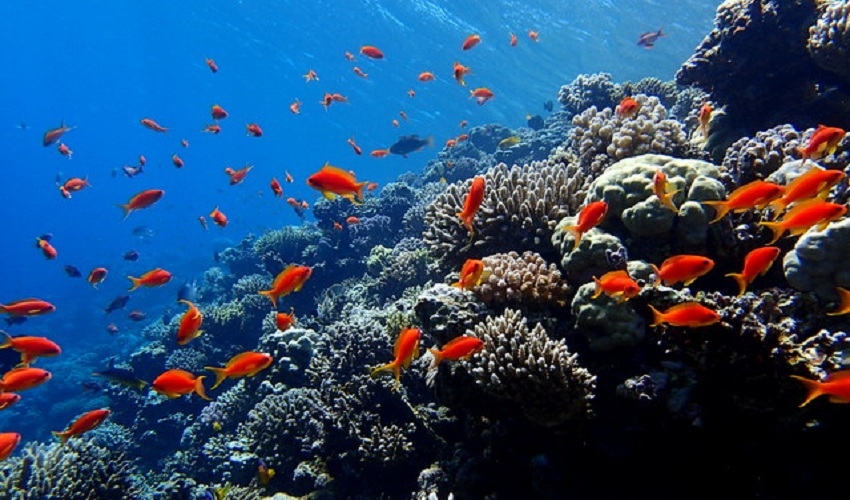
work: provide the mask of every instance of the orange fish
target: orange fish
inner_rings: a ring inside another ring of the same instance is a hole
[[[474,219],[484,199],[485,193],[485,178],[478,176],[473,179],[469,192],[466,197],[464,203],[463,210],[455,215],[460,218],[461,223],[466,227],[472,238],[474,234]]]
[[[204,216],[200,216],[199,215],[198,220],[201,226],[204,230],[207,230],[208,229],[207,222]]]
[[[821,383],[821,381],[808,379],[801,376],[791,375],[791,377],[802,382],[807,392],[804,400],[798,407],[803,407],[813,400],[823,395],[829,396],[829,401],[835,403],[850,403],[850,370],[842,370],[828,374]]]
[[[176,153],[174,154],[173,154],[171,159],[173,164],[176,168],[181,168],[184,166],[184,162]]]
[[[637,114],[640,107],[639,103],[630,96],[625,96],[621,101],[616,107],[615,111],[618,116],[625,118],[630,118]]]
[[[72,159],[73,152],[67,145],[63,143],[59,143],[57,147],[58,152],[62,155],[67,157],[68,159]]]
[[[793,235],[799,235],[804,233],[813,226],[817,226],[817,230],[824,230],[829,223],[842,217],[847,211],[847,206],[823,201],[816,198],[795,205],[779,222],[759,222],[758,224],[767,227],[773,231],[773,238],[768,244],[774,244],[786,231]]]
[[[71,194],[70,193],[64,186],[59,186],[59,190],[62,196],[67,199],[71,198]]]
[[[456,139],[458,143],[466,141],[469,139],[469,135],[467,134],[460,134]]]
[[[375,182],[371,182],[367,184],[366,189],[367,191],[371,191],[375,190],[378,186],[379,184]]]
[[[22,316],[32,316],[46,314],[55,311],[55,306],[48,302],[34,298],[27,298],[5,304],[0,304],[0,314],[5,313],[13,317]]]
[[[675,212],[679,212],[672,200],[675,195],[680,191],[678,190],[669,191],[669,185],[666,176],[662,170],[657,170],[653,179],[653,192],[659,200],[661,204]]]
[[[0,433],[0,461],[7,459],[14,451],[21,439],[20,433],[10,432],[5,433]]]
[[[608,208],[608,204],[603,201],[591,202],[580,211],[576,225],[570,226],[561,226],[562,230],[571,232],[574,236],[575,240],[573,249],[575,250],[580,243],[583,234],[600,224],[607,213]]]
[[[225,227],[228,223],[228,218],[224,213],[220,211],[218,207],[215,207],[209,215],[212,219],[214,223],[221,227]]]
[[[368,57],[374,59],[383,59],[384,55],[382,51],[374,46],[365,45],[360,48],[360,54]]]
[[[275,317],[275,320],[277,329],[283,332],[287,330],[292,326],[296,325],[296,320],[294,314],[294,308],[291,308],[289,313],[278,312]]]
[[[760,180],[756,180],[734,190],[725,200],[719,201],[701,201],[700,203],[708,205],[714,208],[716,212],[716,217],[710,222],[713,223],[719,221],[730,211],[737,212],[743,212],[754,208],[763,209],[773,201],[781,197],[784,193],[784,187],[773,183]]]
[[[407,93],[410,98],[414,98],[416,94],[414,90],[412,89],[408,89]]]
[[[305,82],[313,81],[317,81],[320,79],[319,78],[315,70],[311,69],[303,76],[305,78]]]
[[[796,178],[785,186],[784,195],[780,198],[770,203],[770,205],[776,212],[777,216],[789,206],[797,202],[816,197],[823,199],[827,197],[832,187],[839,183],[844,179],[845,175],[841,170],[828,170],[814,166]]]
[[[510,46],[516,46],[518,42],[518,38],[516,34],[512,33],[509,33],[510,39],[509,44],[510,42]]]
[[[465,86],[466,84],[464,80],[464,76],[471,73],[471,69],[463,65],[456,61],[455,62],[453,68],[453,72],[455,80],[461,85]]]
[[[337,93],[334,93],[330,94],[332,101],[337,102],[342,102],[347,103],[348,101],[347,97],[341,94]]]
[[[835,316],[842,315],[850,313],[850,291],[844,288],[836,287],[836,291],[839,296],[840,303],[836,310],[831,312],[825,313],[830,316]]]
[[[485,87],[480,87],[470,91],[470,98],[475,98],[476,102],[480,105],[482,105],[495,97],[495,94],[489,89]]]
[[[124,219],[133,211],[149,207],[162,198],[164,194],[164,190],[152,189],[140,192],[130,198],[127,204],[122,205],[118,205],[124,212]]]
[[[384,365],[379,366],[372,370],[371,374],[372,378],[382,371],[392,371],[395,375],[395,382],[394,389],[397,389],[400,383],[401,370],[403,366],[406,370],[410,366],[411,362],[419,356],[419,344],[421,336],[421,331],[417,328],[405,328],[400,333],[395,343],[393,351],[394,360]]]
[[[353,150],[356,155],[362,155],[362,148],[359,147],[355,142],[353,138],[347,138],[347,143],[351,146]]]
[[[283,191],[281,185],[277,179],[273,177],[270,183],[270,186],[273,192],[276,197],[282,197]]]
[[[221,132],[221,127],[217,124],[206,125],[202,131],[204,132],[208,132],[216,135]]]
[[[381,158],[385,157],[390,154],[390,150],[391,149],[388,148],[384,149],[380,149],[372,150],[370,154],[372,157],[377,158]]]
[[[227,167],[223,170],[230,177],[229,184],[234,185],[241,183],[253,167],[252,165],[247,165],[239,170],[235,170],[231,167]]]
[[[476,259],[467,259],[464,263],[460,272],[459,281],[450,286],[461,288],[463,290],[470,291],[481,283],[489,274],[485,270],[483,261]]]
[[[301,102],[300,100],[296,98],[289,106],[289,109],[291,113],[296,114],[300,114],[300,110]]]
[[[484,347],[484,341],[478,338],[467,336],[460,336],[451,340],[444,345],[442,349],[430,348],[429,351],[434,358],[429,370],[436,368],[444,359],[452,361],[467,359]]]
[[[108,272],[106,268],[102,267],[99,267],[92,270],[87,277],[87,281],[91,284],[93,288],[97,289],[97,285],[101,283],[106,279]]]
[[[263,135],[263,131],[257,123],[246,124],[246,130],[248,135],[255,137],[260,137]]]
[[[354,68],[353,66],[353,72],[358,76],[365,79],[368,78],[368,74],[362,71],[359,67],[355,66]]]
[[[426,71],[422,72],[418,75],[418,80],[422,82],[426,82],[435,80],[435,76],[432,72]]]
[[[223,368],[207,366],[204,368],[214,372],[216,376],[216,381],[211,389],[216,389],[226,378],[252,377],[269,366],[273,363],[273,358],[267,354],[249,351],[247,351],[232,357]]]
[[[805,147],[798,147],[797,150],[802,156],[803,160],[801,167],[810,158],[816,160],[834,153],[846,133],[843,129],[836,127],[828,127],[820,124]]]
[[[61,354],[61,348],[54,342],[44,337],[27,336],[11,337],[7,332],[2,332],[6,339],[4,343],[0,345],[0,349],[9,348],[21,353],[21,364],[28,365],[38,357],[51,357]]]
[[[674,326],[693,327],[709,326],[717,322],[722,318],[713,310],[701,305],[697,302],[688,302],[674,306],[663,312],[660,312],[651,305],[649,306],[653,313],[653,322],[650,326],[658,326],[664,323]]]
[[[206,58],[205,61],[212,73],[217,73],[219,69],[216,63],[213,59],[209,58]]]
[[[320,102],[323,106],[326,112],[330,106],[331,106],[334,101],[333,99],[333,95],[329,93],[325,93],[323,98]]]
[[[683,254],[671,257],[665,260],[661,265],[660,269],[654,265],[651,266],[656,277],[655,286],[663,282],[666,286],[670,286],[680,282],[687,286],[699,277],[704,275],[713,269],[715,262],[711,259],[703,256]]]
[[[752,283],[756,277],[766,274],[782,250],[777,247],[768,246],[752,250],[745,257],[743,269],[741,273],[731,273],[724,275],[735,279],[739,286],[738,297],[744,294],[748,285]]]
[[[37,238],[35,246],[41,250],[45,258],[49,260],[53,260],[58,256],[58,252],[55,248],[49,241],[51,239],[48,234]]]
[[[21,400],[21,396],[14,393],[7,392],[0,394],[0,411],[4,410],[9,408]]]
[[[177,333],[177,341],[178,345],[185,345],[202,334],[201,327],[203,320],[203,316],[199,309],[190,301],[181,298],[178,302],[186,304],[188,308],[181,318]]]
[[[631,278],[626,270],[611,271],[605,274],[600,278],[593,277],[596,287],[592,298],[594,299],[598,297],[603,293],[622,302],[624,302],[640,293],[641,288],[635,280]]]
[[[103,409],[93,410],[86,413],[77,418],[65,431],[52,431],[53,434],[59,438],[63,444],[71,437],[79,436],[101,425],[112,412],[108,409]]]
[[[157,392],[169,398],[176,398],[183,395],[195,393],[204,400],[211,401],[211,399],[206,395],[203,383],[204,376],[195,377],[193,374],[183,370],[176,369],[172,369],[164,372],[155,379],[152,383],[152,388]]]
[[[211,115],[214,120],[220,120],[226,118],[228,115],[227,111],[224,108],[217,104],[214,104],[211,109]]]
[[[156,132],[163,132],[161,133],[167,132],[168,129],[160,125],[152,119],[148,118],[143,118],[145,119],[140,120],[140,123],[147,128],[152,130]]]
[[[361,204],[363,200],[363,188],[368,182],[357,182],[354,175],[330,164],[325,163],[321,170],[311,175],[307,180],[307,184],[314,189],[319,190],[326,199],[333,200],[337,194],[355,204]]]
[[[350,216],[346,218],[346,224],[351,225],[355,225],[360,223],[360,219],[358,217],[354,216]]]
[[[81,190],[87,187],[92,187],[88,181],[87,176],[83,178],[71,178],[66,181],[63,185],[64,188],[70,192],[76,192]]]
[[[333,229],[337,231],[341,231],[343,230],[343,226],[338,222],[337,221],[333,221]]]
[[[464,41],[462,45],[462,50],[468,50],[472,48],[478,44],[481,40],[480,36],[476,34],[472,34],[467,37]]]
[[[459,123],[459,128],[463,129],[464,128],[466,127],[468,123],[467,120],[461,120]]]
[[[128,276],[128,279],[133,283],[129,291],[133,291],[142,286],[151,287],[161,286],[169,282],[172,277],[172,273],[160,268],[156,268],[143,274],[141,277],[137,278],[132,276]]]
[[[262,290],[257,293],[266,296],[271,300],[274,307],[277,308],[277,301],[279,297],[285,296],[291,293],[300,291],[307,280],[311,276],[312,268],[305,266],[300,266],[291,264],[278,274],[275,279],[270,290]]]
[[[11,370],[5,373],[0,381],[0,392],[18,392],[36,387],[44,383],[52,378],[51,373],[42,369],[23,366]]]
[[[535,42],[538,42],[539,34],[539,32],[533,30],[529,30],[528,35],[531,40]]]
[[[349,61],[353,61],[355,58],[355,56],[349,52],[347,50],[344,55],[345,59]]]
[[[709,128],[713,113],[714,108],[707,102],[702,105],[699,111],[697,116],[699,125],[698,129],[700,134],[702,138],[706,139],[708,138]]]
[[[43,139],[43,146],[46,147],[54,144],[59,141],[62,136],[66,133],[72,130],[77,127],[69,127],[65,126],[64,121],[59,125],[61,126],[51,129],[47,130],[44,134]]]
[[[457,141],[455,138],[451,138],[446,141],[445,146],[447,149],[455,147],[457,145]]]

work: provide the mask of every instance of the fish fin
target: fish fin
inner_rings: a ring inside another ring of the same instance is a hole
[[[850,313],[850,292],[846,289],[840,287],[836,287],[836,291],[840,298],[840,303],[836,310],[831,312],[825,313],[829,316],[835,316]],[[850,372],[847,374],[850,375]]]
[[[216,377],[216,380],[214,384],[211,388],[212,391],[217,388],[227,377],[226,368],[221,368],[209,366],[203,367],[207,370],[213,371]]]
[[[739,289],[738,297],[744,294],[749,283],[748,282],[742,273],[730,273],[725,275],[726,277],[730,277],[734,279],[738,285]]]
[[[652,264],[650,264],[653,273],[655,277],[653,284],[656,287],[660,285],[662,280],[660,275],[660,271],[656,265]]]
[[[600,280],[594,276],[593,278],[595,285],[595,289],[593,294],[590,299],[595,299],[597,298],[602,294],[603,290],[602,284]]]
[[[277,296],[275,295],[273,290],[262,290],[258,292],[258,293],[267,297],[272,301],[275,310],[276,308],[277,310]]]
[[[122,209],[124,213],[123,219],[126,219],[132,211],[132,208],[130,208],[129,204],[118,204],[116,206]]]
[[[203,399],[209,401],[213,400],[207,396],[203,383],[203,379],[207,376],[200,376],[196,378],[195,383],[194,389],[196,394]]]
[[[824,394],[822,390],[822,385],[819,381],[808,379],[804,377],[796,375],[791,375],[791,377],[801,382],[804,386],[807,392],[805,399],[798,407],[803,407],[816,398]]]
[[[433,360],[431,366],[430,364],[429,370],[435,369],[443,360],[443,356],[441,352],[435,348],[431,348],[427,350],[432,354]]]
[[[654,307],[650,304],[648,305],[651,310],[653,314],[653,323],[650,324],[650,327],[658,326],[664,323],[664,315]]]
[[[6,341],[1,345],[0,344],[0,349],[7,348],[12,346],[12,337],[7,332],[0,330],[5,337],[6,337]]]
[[[673,202],[673,198],[676,194],[680,192],[680,190],[675,190],[668,193],[664,193],[659,199],[660,203],[664,206],[675,212],[678,212],[678,209]]]
[[[53,435],[60,439],[61,444],[63,445],[66,443],[70,436],[67,431],[52,431]]]
[[[355,197],[362,203],[364,200],[364,196],[363,192],[364,186],[368,185],[368,181],[362,181],[364,182],[357,183],[355,186]]]
[[[700,204],[708,205],[714,209],[716,214],[714,219],[709,222],[714,223],[722,219],[729,211],[729,206],[727,202],[723,200],[712,200],[710,201],[701,201]]]
[[[773,233],[773,237],[770,242],[767,243],[767,245],[771,245],[777,241],[785,233],[786,229],[781,222],[765,222],[763,221],[758,223],[758,225],[768,227]]]
[[[130,276],[127,276],[128,279],[131,280],[132,284],[131,289],[130,287],[129,291],[133,291],[140,287],[141,285],[141,279]]]

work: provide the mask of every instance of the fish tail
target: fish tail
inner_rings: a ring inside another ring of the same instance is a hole
[[[140,287],[141,285],[141,279],[130,276],[127,276],[128,279],[131,280],[132,284],[131,289],[130,287],[129,291],[133,291]]]
[[[661,284],[662,280],[660,275],[660,271],[656,265],[652,264],[650,264],[652,271],[655,276],[655,279],[652,285],[656,287]]]
[[[215,389],[227,378],[227,374],[225,368],[221,368],[209,366],[205,366],[204,369],[215,372],[216,380],[214,384],[211,388],[211,391]]]
[[[474,213],[470,217],[463,212],[459,212],[455,214],[460,220],[462,225],[471,233],[474,234],[474,229],[473,225]]]
[[[203,399],[209,401],[213,400],[207,396],[203,383],[203,379],[207,376],[199,376],[195,381],[194,390],[197,395]]]
[[[400,382],[401,370],[401,364],[394,361],[383,365],[382,365],[372,370],[370,376],[375,377],[379,373],[385,371],[390,371],[394,373],[395,379],[395,388],[397,388]]]
[[[773,237],[771,241],[766,244],[771,245],[774,243],[784,234],[786,230],[784,226],[782,226],[781,222],[759,222],[758,225],[768,227],[773,233]]]
[[[578,248],[582,237],[582,233],[578,230],[578,226],[565,226],[560,228],[563,229],[561,230],[570,232],[574,237],[573,251]]]
[[[664,193],[659,199],[662,205],[670,209],[675,212],[678,212],[678,209],[673,202],[673,197],[681,190],[675,190],[668,193]]]
[[[725,201],[721,201],[701,201],[702,204],[710,206],[715,209],[716,214],[714,219],[709,222],[714,223],[722,219],[729,211],[729,204]]]
[[[258,293],[267,297],[270,299],[273,305],[275,310],[277,309],[277,297],[273,292],[273,290],[262,290],[258,292]]]
[[[738,296],[740,296],[744,294],[749,283],[742,273],[730,273],[725,275],[726,277],[730,277],[734,279],[737,283],[739,287],[739,291]]]
[[[355,188],[355,199],[360,201],[361,204],[364,200],[364,196],[363,192],[364,186],[368,185],[368,181],[362,181],[364,182],[356,183]]]
[[[850,292],[846,289],[840,287],[836,287],[836,291],[840,298],[840,303],[836,311],[825,313],[830,316],[835,316],[850,313]],[[0,346],[1,348],[6,346]]]
[[[773,210],[773,220],[779,219],[778,218],[787,207],[787,203],[782,198],[778,198],[767,205]]]
[[[0,331],[6,337],[6,341],[2,344],[0,344],[0,349],[7,348],[12,346],[12,338],[8,333],[4,331]]]
[[[822,384],[818,381],[809,379],[796,375],[791,375],[791,378],[798,380],[803,384],[807,392],[805,399],[798,407],[803,407],[816,398],[824,394],[822,388]]]
[[[603,290],[602,284],[600,280],[594,276],[593,278],[595,285],[595,289],[593,294],[590,299],[595,299],[597,298],[602,294]]]
[[[128,217],[132,210],[129,205],[130,204],[119,204],[115,206],[117,206],[122,209],[124,213],[124,217],[122,218],[126,219]]]
[[[650,304],[649,307],[653,314],[653,323],[650,324],[650,327],[660,326],[664,321],[664,317],[663,313],[659,311]]]
[[[429,351],[433,357],[433,361],[429,369],[430,370],[435,369],[441,363],[443,359],[443,355],[438,349],[434,348],[430,348]]]
[[[52,431],[53,435],[60,439],[61,444],[65,444],[70,437],[70,434],[66,431]]]

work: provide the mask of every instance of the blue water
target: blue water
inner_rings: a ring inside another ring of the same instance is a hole
[[[140,308],[154,321],[174,300],[178,286],[214,264],[213,253],[268,228],[302,223],[284,200],[274,198],[268,185],[272,175],[282,181],[287,169],[296,182],[284,185],[285,196],[315,200],[319,194],[305,184],[305,178],[327,162],[355,171],[359,179],[386,184],[405,171],[419,172],[438,148],[403,157],[371,158],[367,151],[390,146],[401,134],[433,135],[438,145],[459,133],[458,122],[466,119],[471,126],[495,122],[511,127],[524,125],[526,113],[543,113],[542,104],[578,74],[605,71],[621,82],[651,76],[669,80],[710,28],[716,3],[694,0],[614,2],[608,1],[467,2],[390,0],[239,2],[230,1],[138,2],[111,0],[80,2],[3,2],[0,6],[0,67],[4,72],[0,102],[2,241],[0,248],[0,303],[33,296],[55,303],[57,312],[8,329],[12,334],[46,335],[63,345],[62,358],[38,361],[55,375],[47,385],[27,392],[17,408],[0,414],[0,430],[17,430],[26,440],[47,437],[30,433],[20,416],[36,416],[58,430],[89,405],[80,384],[111,355],[127,353],[138,344],[133,335],[145,324],[126,320],[126,311]],[[111,317],[123,332],[113,337],[106,333],[104,307],[129,287],[127,277],[157,267],[168,268],[175,278],[165,287],[135,291],[127,310]],[[162,201],[123,220],[119,205],[141,190],[153,188],[167,191]],[[41,143],[43,132],[64,122],[76,127],[62,139],[75,152],[70,160]],[[98,265],[109,268],[108,279],[96,291],[83,280],[66,277],[62,265],[74,264],[85,274]],[[56,178],[87,177],[93,186],[63,200],[55,185]],[[202,133],[213,104],[220,104],[230,113],[219,136]],[[231,224],[203,230],[197,219],[219,205]],[[59,258],[48,262],[34,246],[36,236],[51,232]],[[640,33],[662,27],[669,35],[648,51],[634,44]],[[377,45],[387,56],[382,61],[343,58],[365,44]],[[224,167],[256,166],[241,185],[229,186]],[[497,98],[480,107],[468,98],[470,87],[491,87]],[[113,171],[136,163],[139,153],[149,160],[145,173],[131,179]],[[464,88],[452,80],[451,67],[456,59],[473,69]],[[318,102],[325,92],[341,92],[351,101],[323,110]],[[168,134],[156,134],[138,123],[147,116],[169,128]],[[459,47],[469,33],[480,33],[483,43],[466,53]],[[262,138],[247,137],[244,126],[257,121],[265,131]],[[434,71],[438,81],[421,84],[416,77],[422,71]],[[353,136],[366,154],[356,157],[345,141]],[[303,102],[301,115],[292,115],[287,107],[296,97]],[[122,255],[133,248],[142,255],[137,262],[123,261]],[[313,68],[321,81],[306,83],[302,75]],[[203,59],[213,57],[221,70],[213,75]],[[186,161],[182,170],[170,164],[174,152]],[[131,232],[146,225],[150,234],[142,239]],[[527,39],[528,29],[540,32],[539,44]],[[366,81],[351,72],[355,64],[368,74]],[[508,45],[508,32],[519,35],[518,47]],[[404,110],[411,122],[398,118]]]

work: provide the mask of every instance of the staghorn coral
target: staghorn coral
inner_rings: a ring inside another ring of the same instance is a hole
[[[610,74],[606,73],[580,74],[569,84],[561,87],[558,94],[558,100],[565,110],[573,114],[578,114],[594,105],[598,108],[613,107],[621,100],[624,94],[620,86],[614,83]]]
[[[577,363],[578,354],[571,353],[563,340],[555,341],[550,339],[540,324],[529,330],[526,320],[519,311],[507,309],[500,317],[489,317],[476,325],[471,333],[485,341],[484,348],[468,361],[469,370],[477,385],[493,396],[517,403],[527,418],[540,425],[551,426],[562,424],[572,419],[587,417],[597,378]]]
[[[576,164],[566,163],[567,155],[558,153],[551,156],[545,163],[537,162],[521,167],[511,167],[501,164],[487,171],[483,176],[487,187],[484,200],[475,219],[475,231],[470,245],[470,235],[460,223],[456,214],[461,211],[472,180],[452,184],[426,208],[426,227],[423,238],[435,255],[452,264],[458,264],[467,258],[502,252],[532,250],[544,256],[555,255],[549,240],[558,220],[565,216],[576,212],[583,198],[586,177]]]
[[[489,306],[503,307],[507,305],[515,307],[547,308],[564,306],[571,291],[566,281],[562,280],[560,272],[555,264],[549,264],[538,254],[526,250],[521,256],[515,252],[491,255],[482,259],[489,275],[473,291],[478,298]]]

